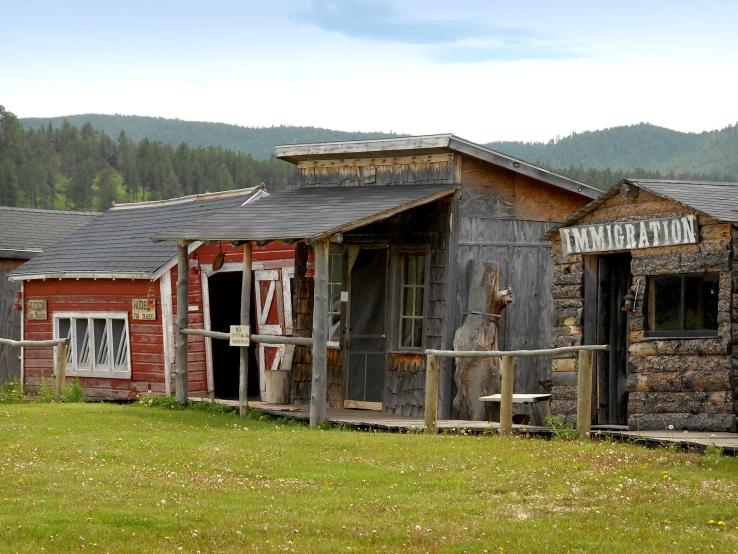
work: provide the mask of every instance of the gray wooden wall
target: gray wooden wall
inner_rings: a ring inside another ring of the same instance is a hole
[[[553,280],[550,243],[540,241],[539,237],[550,227],[552,223],[514,219],[500,219],[489,217],[461,217],[456,258],[456,269],[458,276],[464,276],[470,260],[497,262],[500,266],[500,287],[512,286],[514,301],[505,309],[499,336],[499,348],[503,350],[546,348],[550,346],[552,303],[550,292]],[[550,358],[520,358],[516,360],[515,391],[522,393],[545,392],[548,386]],[[455,329],[461,325],[467,300],[467,279],[462,277],[456,280],[456,303],[457,309]]]
[[[20,340],[21,312],[14,310],[16,292],[20,291],[20,284],[8,281],[7,275],[21,263],[15,260],[0,260],[0,337]],[[20,368],[19,349],[0,345],[0,385],[13,379],[20,379]]]

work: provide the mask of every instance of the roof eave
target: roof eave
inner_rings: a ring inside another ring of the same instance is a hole
[[[60,279],[90,279],[97,280],[102,279],[151,280],[155,280],[155,274],[147,272],[115,272],[93,271],[78,271],[76,272],[55,272],[33,273],[24,274],[22,273],[12,273],[7,277],[11,281],[22,281]]]

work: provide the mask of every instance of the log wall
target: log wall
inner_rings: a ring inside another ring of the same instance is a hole
[[[699,244],[632,250],[631,270],[633,287],[640,279],[642,290],[649,276],[682,273],[717,272],[719,276],[718,309],[718,332],[715,338],[676,339],[648,337],[646,332],[645,295],[639,295],[634,311],[628,314],[628,360],[626,387],[628,394],[628,427],[633,430],[664,429],[671,425],[676,429],[720,431],[734,430],[738,406],[738,352],[736,346],[738,335],[738,265],[735,254],[738,243],[736,228],[696,213],[701,239]],[[591,298],[584,286],[584,261],[581,255],[561,256],[560,242],[557,238],[554,242],[553,327],[552,346],[581,345],[585,331],[583,314],[584,298],[596,302],[596,296]],[[640,189],[636,197],[615,196],[577,223],[594,223],[674,216],[692,212],[684,207]],[[553,360],[552,369],[553,396],[551,412],[565,414],[572,419],[575,414],[576,370],[574,358]]]

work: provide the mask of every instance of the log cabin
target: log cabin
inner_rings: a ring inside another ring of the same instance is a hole
[[[593,374],[592,420],[595,425],[626,426],[631,430],[669,429],[703,431],[735,431],[738,410],[738,204],[738,183],[630,179],[621,181],[600,198],[582,208],[544,236],[553,242],[554,262],[553,297],[553,345],[610,344],[610,351],[597,354]],[[555,359],[552,366],[553,393],[552,410],[570,417],[575,416],[576,369],[574,359]]]
[[[68,337],[67,378],[80,380],[87,399],[131,399],[142,393],[168,394],[175,388],[173,323],[180,308],[174,293],[178,270],[176,263],[177,248],[171,244],[152,244],[150,238],[154,230],[193,219],[207,218],[224,209],[243,206],[267,194],[260,186],[240,190],[201,194],[168,200],[115,205],[11,273],[10,280],[22,284],[23,335],[29,341]],[[238,318],[242,273],[242,252],[231,245],[191,243],[187,253],[187,273],[193,285],[183,310],[191,327],[227,331],[229,323]],[[255,319],[261,333],[290,335],[291,282],[295,247],[271,242],[254,249],[253,277],[256,287]],[[189,357],[188,386],[193,395],[232,398],[238,394],[238,353],[217,341],[192,336],[187,345]],[[34,392],[43,380],[53,380],[54,354],[50,349],[25,349],[21,371],[25,391]],[[252,376],[251,391],[256,398],[264,394],[263,368],[281,368],[281,349],[278,345],[253,351],[253,366],[263,369]]]
[[[22,283],[8,281],[7,275],[36,255],[46,250],[97,215],[97,212],[86,212],[7,207],[0,207],[0,338],[18,340],[22,339],[21,313],[19,300],[22,293]],[[0,344],[0,384],[20,378],[21,355],[18,349]]]
[[[425,377],[424,348],[451,348],[457,330],[467,318],[482,322],[493,318],[497,329],[491,339],[479,336],[476,345],[506,349],[546,347],[550,341],[551,298],[547,293],[554,277],[549,243],[540,239],[543,232],[601,194],[596,188],[449,134],[401,138],[278,146],[276,157],[297,165],[303,184],[238,208],[224,210],[206,219],[155,233],[154,241],[178,241],[180,252],[191,242],[226,242],[249,245],[278,240],[295,243],[294,335],[313,338],[312,348],[297,346],[292,362],[291,401],[311,404],[311,424],[321,423],[327,406],[372,409],[415,417],[423,415]],[[487,418],[478,396],[497,392],[495,360],[491,360],[473,376],[449,361],[441,370],[439,417]],[[490,313],[497,291],[469,295],[469,283],[477,283],[470,268],[494,263],[489,281],[513,289],[514,301],[501,313]],[[548,363],[531,357],[521,361],[516,374],[515,390],[530,393],[544,391],[550,386]]]

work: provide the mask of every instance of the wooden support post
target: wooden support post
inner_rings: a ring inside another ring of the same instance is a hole
[[[426,358],[425,400],[425,434],[437,434],[437,419],[440,381],[440,358],[430,354]]]
[[[243,244],[243,272],[241,296],[240,325],[250,325],[251,293],[253,271],[252,256],[252,244],[248,242]],[[240,417],[245,417],[247,408],[249,359],[248,361],[248,347],[240,347],[239,382],[239,411]]]
[[[316,427],[323,423],[326,417],[327,377],[327,336],[328,314],[328,269],[329,241],[325,239],[317,241],[313,244],[315,259],[314,292],[313,317],[312,376],[310,410],[310,427]]]
[[[501,382],[500,389],[501,393],[500,416],[500,434],[506,437],[510,436],[512,432],[512,408],[513,394],[514,372],[514,358],[510,356],[503,356],[501,359]]]
[[[577,372],[578,370],[577,393],[577,417],[576,428],[580,439],[588,437],[591,429],[592,387],[592,351],[581,350],[578,355]]]
[[[188,378],[187,371],[188,367],[187,336],[181,332],[187,328],[189,295],[189,276],[188,245],[187,241],[178,241],[178,253],[177,257],[178,263],[177,292],[177,317],[176,324],[177,330],[175,344],[176,366],[176,399],[179,404],[186,405],[188,401]]]
[[[57,349],[56,372],[56,400],[61,401],[62,397],[62,393],[65,381],[66,373],[66,367],[68,346],[66,341],[59,343]]]

